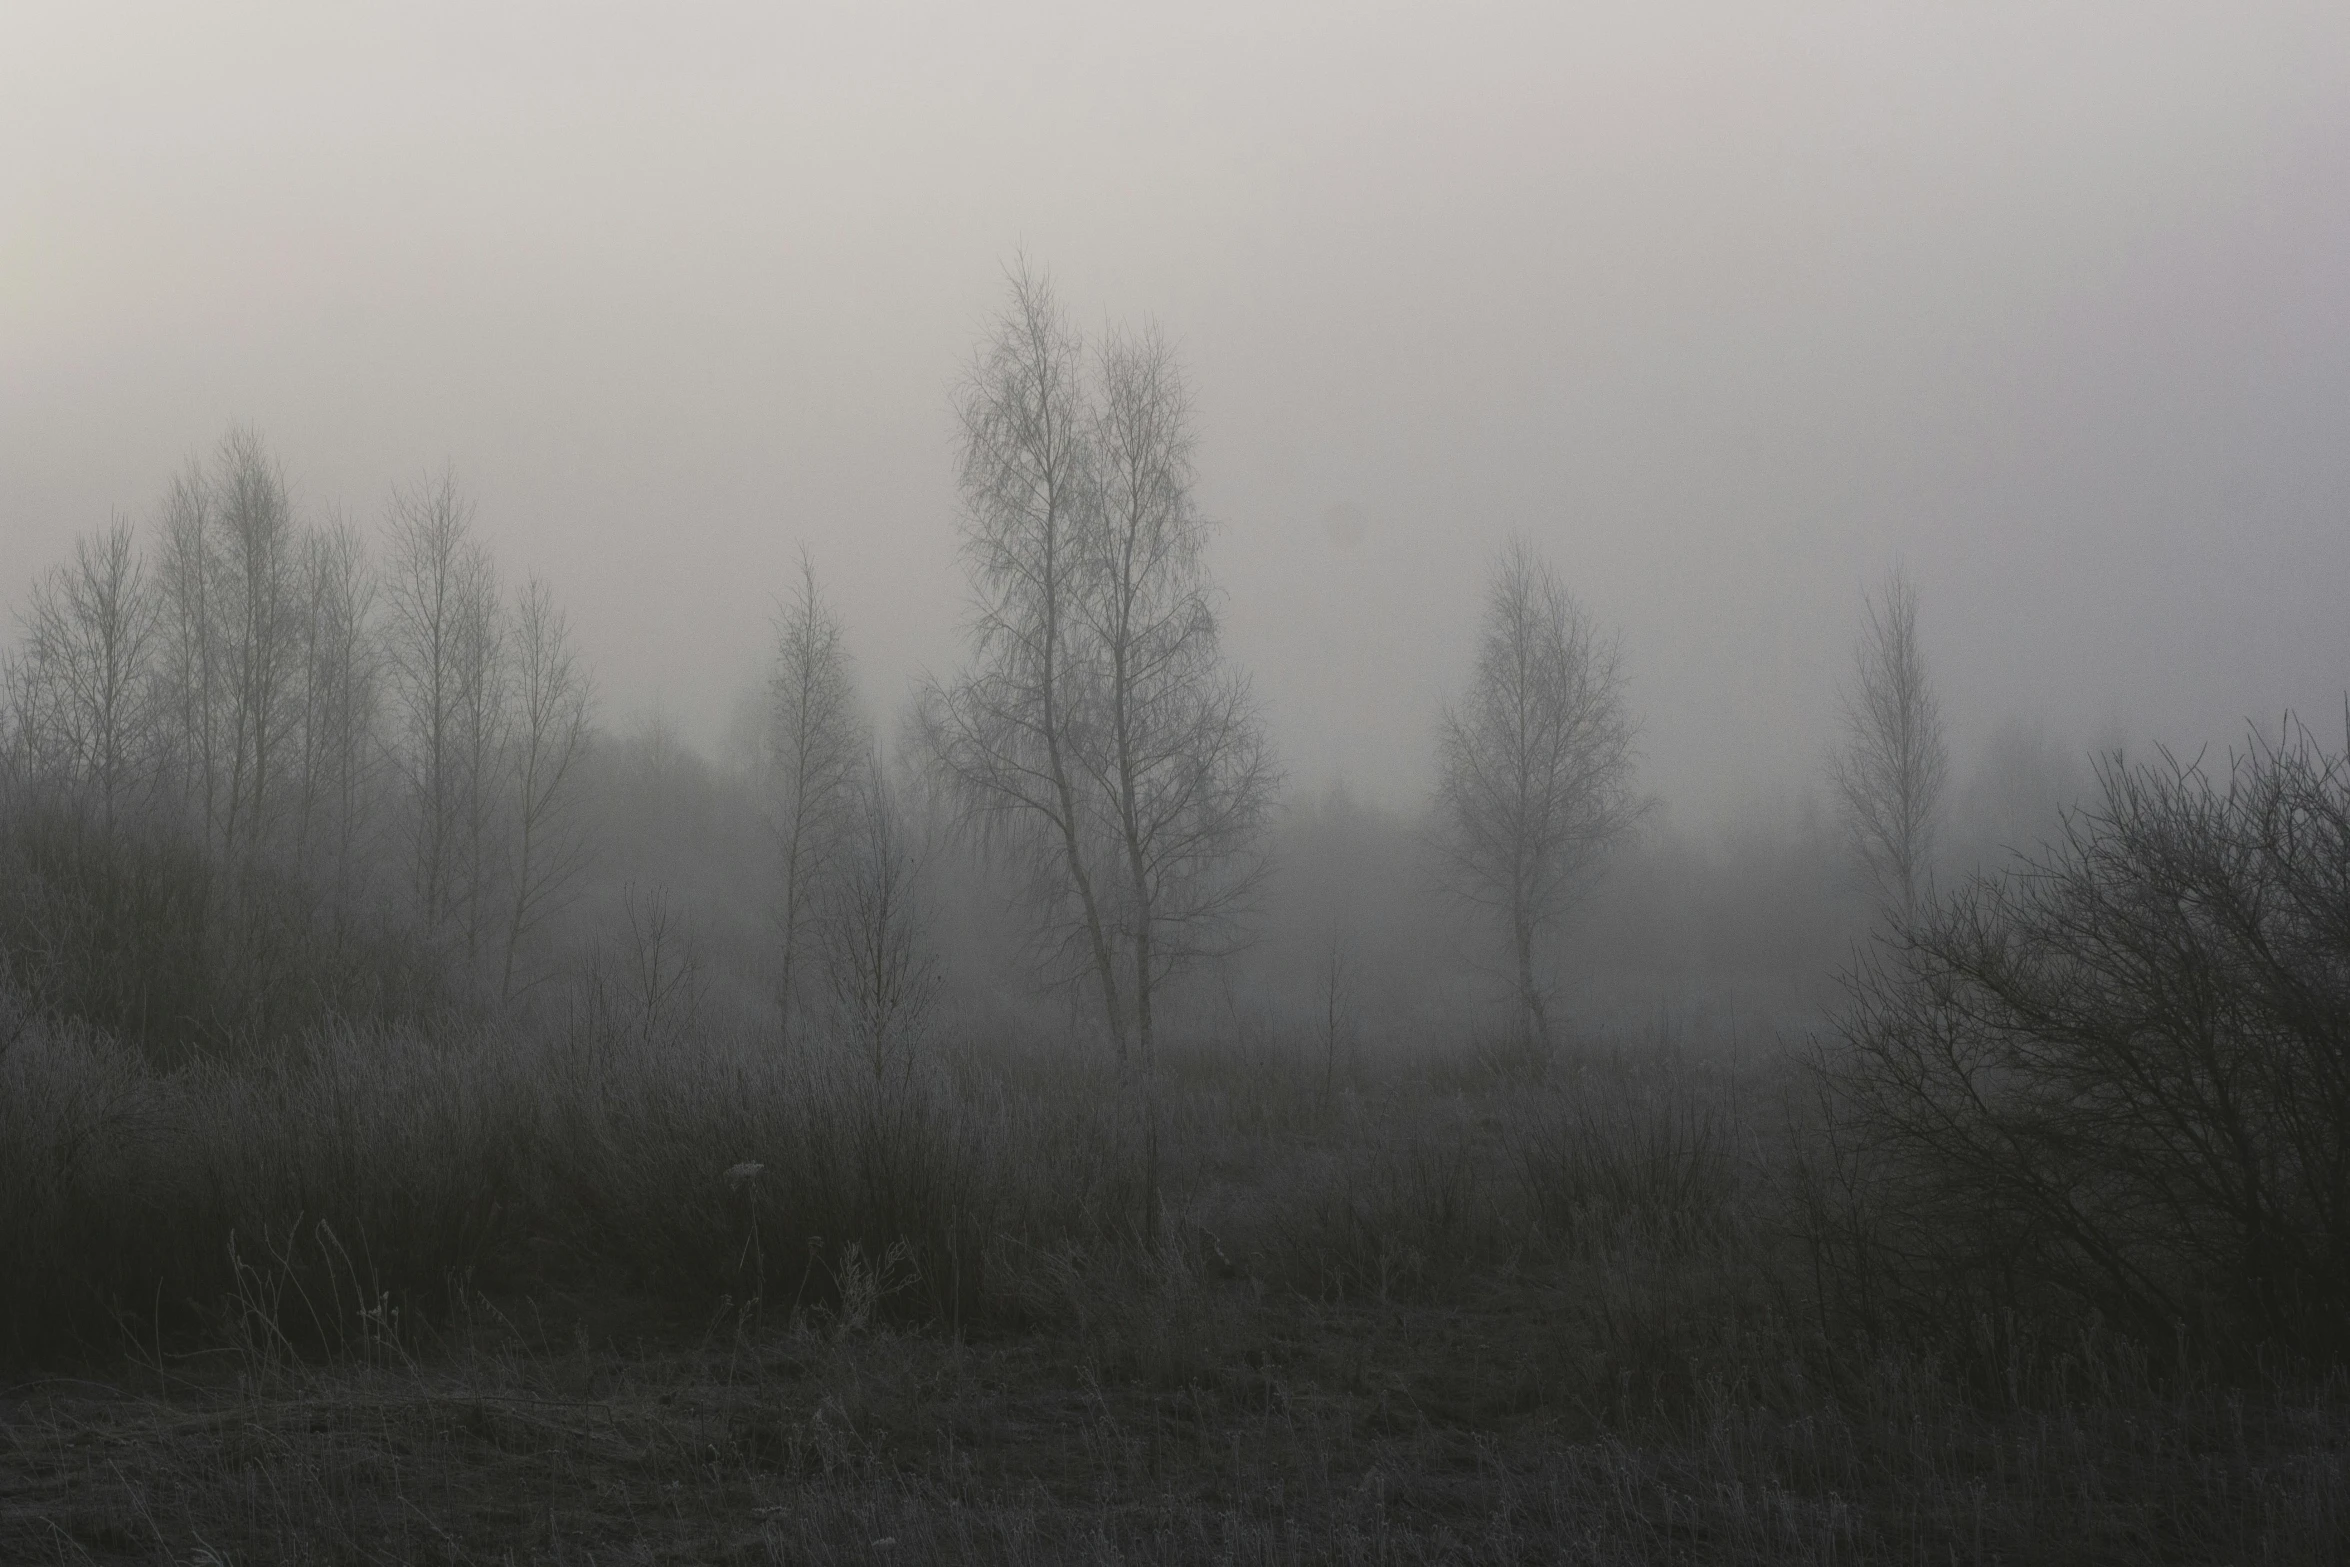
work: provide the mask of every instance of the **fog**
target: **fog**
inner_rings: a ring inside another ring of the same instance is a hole
[[[1465,680],[1486,567],[1506,535],[1527,535],[1623,644],[1648,786],[1685,827],[1784,812],[1816,790],[1863,587],[1898,562],[1915,580],[1962,783],[2004,724],[2073,756],[2098,743],[2226,744],[2247,719],[2335,711],[2350,680],[2350,438],[2350,17],[2333,5],[1981,6],[842,6],[36,7],[12,16],[0,83],[0,599],[18,606],[36,574],[113,514],[150,518],[173,472],[241,421],[286,464],[302,515],[377,523],[390,485],[450,462],[504,568],[543,575],[569,609],[613,727],[656,712],[707,751],[762,668],[775,604],[804,545],[837,598],[876,711],[960,657],[952,391],[1022,255],[1051,273],[1078,323],[1155,319],[1191,375],[1230,656],[1253,672],[1291,785],[1414,810],[1430,788],[1437,708]]]
[[[113,3],[0,5],[0,1559],[171,1560],[1603,1561],[2339,1561],[2350,1506],[2350,4],[2165,0],[994,3]]]

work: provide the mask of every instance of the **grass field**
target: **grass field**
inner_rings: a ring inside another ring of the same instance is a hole
[[[80,1034],[32,1027],[0,1059],[10,1373],[0,1380],[0,1561],[237,1563],[851,1561],[2327,1562],[2350,1536],[2350,1386],[2313,1371],[2215,1381],[2076,1323],[1954,1314],[1939,1332],[1862,1331],[1825,1274],[1803,1181],[1800,1074],[1771,1052],[1733,1058],[1589,1044],[1545,1068],[1472,1051],[1327,1063],[1305,1048],[1177,1052],[1156,1078],[1161,1207],[1143,1222],[1145,1099],[1134,1080],[1056,1050],[960,1051],[891,1078],[658,1031],[333,1035],[299,1058],[158,1074]]]

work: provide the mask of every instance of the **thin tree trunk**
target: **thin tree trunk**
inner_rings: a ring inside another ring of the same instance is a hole
[[[1055,489],[1048,489],[1044,571],[1045,589],[1045,645],[1042,675],[1042,725],[1051,780],[1056,793],[1063,846],[1071,880],[1079,897],[1117,1059],[1123,1063],[1128,1057],[1128,1031],[1118,996],[1115,955],[1105,929],[1079,837],[1079,806],[1064,754],[1056,675],[1061,639],[1060,499]]]

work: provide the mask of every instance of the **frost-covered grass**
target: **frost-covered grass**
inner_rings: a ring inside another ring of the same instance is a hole
[[[1055,1047],[964,1047],[895,1077],[708,1031],[628,1030],[575,1021],[559,1026],[326,1034],[295,1055],[162,1073],[86,1034],[33,1023],[0,1056],[0,1298],[12,1368],[0,1383],[0,1561],[575,1561],[2327,1561],[2350,1528],[2350,1393],[2321,1371],[2217,1383],[2075,1321],[1984,1315],[1940,1335],[1863,1333],[1822,1267],[1798,1076],[1782,1063],[1591,1046],[1546,1066],[1445,1048],[1329,1066],[1312,1048],[1185,1046],[1158,1073],[1163,1212],[1143,1223],[1144,1100],[1133,1075]]]

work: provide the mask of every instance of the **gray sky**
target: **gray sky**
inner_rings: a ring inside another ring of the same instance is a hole
[[[1507,532],[1528,533],[1624,639],[1654,786],[1686,820],[1813,781],[1864,582],[1906,561],[1961,751],[2009,712],[2082,736],[2201,742],[2289,704],[2339,721],[2350,648],[2350,6],[2233,4],[1187,4],[11,5],[0,19],[0,600],[114,512],[149,517],[172,470],[241,419],[263,431],[309,509],[374,524],[390,483],[450,460],[503,564],[551,580],[596,664],[610,718],[658,706],[707,742],[760,659],[767,617],[803,541],[840,600],[878,702],[959,655],[949,385],[1002,297],[1004,264],[1021,249],[1053,273],[1081,323],[1155,316],[1193,373],[1232,651],[1254,669],[1295,780],[1410,804],[1425,787],[1435,706],[1465,675],[1487,560]]]

